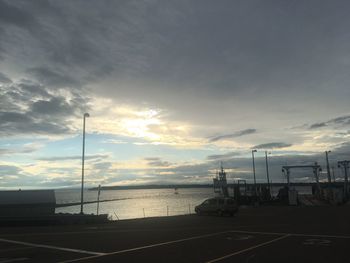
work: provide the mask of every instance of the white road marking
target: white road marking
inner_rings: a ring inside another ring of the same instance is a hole
[[[104,256],[114,255],[119,254],[136,251],[150,248],[162,246],[177,243],[198,239],[209,237],[230,233],[230,231],[223,231],[225,232],[220,232],[209,234],[202,235],[181,239],[170,241],[159,243],[144,246],[128,249],[113,252],[107,253],[104,255],[98,255],[86,257],[70,260],[59,262],[62,263],[75,262],[83,260],[92,259]]]
[[[258,248],[280,240],[288,237],[291,236],[287,234],[269,241],[262,243],[259,244],[242,250],[226,255],[219,258],[214,259],[207,262],[207,263],[211,263],[220,261],[236,255],[241,254],[248,251]]]
[[[15,262],[27,260],[30,258],[12,258],[14,259],[9,259],[1,260],[0,263],[6,263]]]
[[[0,238],[0,242],[12,243],[13,244],[18,244],[26,246],[34,247],[51,249],[64,251],[69,252],[82,253],[86,254],[99,255],[105,255],[105,253],[96,252],[84,250],[67,248],[55,246],[46,245],[42,244],[31,243],[27,242],[17,241],[13,240],[5,239]]]
[[[350,239],[350,236],[336,235],[329,235],[315,234],[311,234],[293,233],[273,232],[268,232],[250,231],[232,230],[229,232],[236,233],[256,234],[271,235],[287,235],[299,237],[310,237],[327,238],[331,238],[346,239]]]
[[[151,232],[156,230],[159,231],[160,229],[129,229],[117,230],[113,230],[113,227],[105,227],[101,228],[94,229],[84,228],[87,230],[77,231],[73,231],[51,232],[41,232],[14,234],[3,234],[0,236],[7,237],[14,237],[35,236],[45,236],[50,235],[48,236],[57,235],[82,234],[108,233],[120,233],[141,232]],[[174,228],[169,229],[167,228],[161,229],[163,231],[175,231],[182,230],[180,231],[189,230],[194,230],[207,229],[207,227],[187,227],[185,228],[178,228],[180,229]],[[235,229],[239,228],[250,227],[254,227],[258,225],[242,225],[240,226],[235,226]],[[233,228],[230,228],[223,227],[220,229],[227,231],[228,231]]]
[[[318,239],[312,238],[314,239],[308,239],[304,240],[303,245],[320,246],[330,246],[331,242],[330,240],[324,239]]]

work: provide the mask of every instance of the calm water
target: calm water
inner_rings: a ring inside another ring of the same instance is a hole
[[[156,216],[179,215],[194,213],[194,207],[206,199],[215,196],[212,188],[190,188],[186,189],[178,189],[178,194],[174,194],[174,189],[152,189],[130,190],[111,190],[101,191],[100,200],[115,199],[124,199],[119,201],[104,202],[100,203],[99,210],[99,214],[109,214],[112,219],[124,219],[148,217]],[[80,190],[76,189],[71,189],[67,190],[56,190],[56,203],[67,203],[80,202]],[[80,213],[80,205],[67,207],[57,208],[56,213]],[[84,201],[97,201],[97,191],[90,191],[86,190],[84,193]],[[97,203],[84,205],[84,213],[89,214],[96,214],[97,210]],[[301,194],[307,194],[311,193],[311,187],[304,186],[297,189]],[[279,188],[272,187],[272,195],[277,195]],[[233,195],[232,190],[229,195]]]
[[[174,194],[174,189],[153,189],[131,190],[111,190],[101,191],[100,200],[113,199],[125,199],[122,200],[100,203],[99,212],[101,214],[108,214],[114,219],[123,219],[138,218],[156,216],[178,215],[194,213],[194,207],[207,198],[215,196],[212,188],[206,188],[194,189],[178,189],[178,194]],[[65,203],[80,202],[80,190],[69,189],[71,190],[56,190],[56,203]],[[72,206],[70,207],[57,208],[56,213],[80,213],[80,206]],[[97,200],[97,191],[84,191],[84,201],[93,201]],[[97,210],[97,203],[93,204],[88,204],[84,205],[84,213],[91,214],[96,214]]]

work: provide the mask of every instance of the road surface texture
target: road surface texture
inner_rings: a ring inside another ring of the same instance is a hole
[[[234,217],[203,216],[189,215],[172,217],[152,218],[119,221],[98,225],[45,226],[39,227],[0,227],[0,262],[142,262],[250,262],[254,263],[261,262],[350,262],[350,206],[328,207],[275,207],[259,207],[241,208],[238,214]]]

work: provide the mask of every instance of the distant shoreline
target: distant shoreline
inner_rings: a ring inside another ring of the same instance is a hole
[[[177,188],[181,189],[188,188],[211,188],[214,186],[211,184],[189,184],[185,185],[144,185],[124,186],[101,186],[101,190],[123,190],[142,189],[172,189]],[[90,190],[94,190],[94,191],[98,190],[98,187],[94,187],[89,189]]]
[[[177,189],[199,188],[213,188],[213,184],[187,184],[185,185],[143,185],[115,186],[101,186],[101,190],[133,190],[133,189],[137,190],[146,189],[172,189],[179,188]],[[299,182],[293,182],[289,184],[292,186],[314,186],[317,184],[314,182],[307,182],[303,183]],[[284,183],[270,183],[271,186],[285,186],[288,184]],[[343,182],[338,182],[334,183],[334,182],[331,184],[340,187],[345,183]],[[268,184],[266,183],[257,183],[256,185],[260,187],[261,186],[268,186]],[[325,186],[329,184],[325,182],[320,182],[320,186]],[[94,191],[98,190],[98,187],[95,187],[87,189]],[[246,186],[252,187],[255,184],[251,183],[247,183]],[[228,187],[232,188],[236,184],[234,184],[229,183]]]

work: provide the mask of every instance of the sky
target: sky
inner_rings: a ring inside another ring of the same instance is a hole
[[[83,113],[89,112],[90,117],[86,119],[85,180],[87,187],[102,185],[187,184],[210,184],[221,161],[228,174],[228,182],[244,179],[252,183],[252,149],[258,150],[255,154],[257,182],[266,182],[265,151],[269,152],[270,177],[273,182],[286,182],[281,170],[282,165],[311,164],[317,161],[323,168],[321,179],[326,179],[325,151],[331,150],[329,157],[338,181],[342,179],[342,170],[337,168],[337,161],[350,159],[350,75],[350,30],[349,1],[245,0],[226,1],[192,0],[84,1],[0,0],[0,189],[79,187],[81,178]],[[310,170],[292,172],[292,182],[314,181]]]

